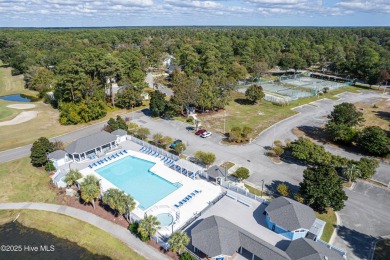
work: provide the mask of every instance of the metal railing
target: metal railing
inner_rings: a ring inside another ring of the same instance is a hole
[[[154,152],[156,152],[175,161],[176,161],[180,158],[179,157],[164,150],[149,143],[135,137],[130,135],[128,135],[128,138],[132,141],[153,151]]]
[[[332,250],[338,253],[345,259],[347,259],[347,253],[343,250],[339,248],[335,247],[332,245],[326,242],[321,240],[322,239],[317,239],[316,242],[323,244],[323,245]]]
[[[221,186],[227,189],[235,192],[241,195],[243,195],[249,198],[253,199],[262,203],[268,203],[268,201],[260,196],[254,194],[237,186],[231,184],[231,183],[221,180],[220,185]]]

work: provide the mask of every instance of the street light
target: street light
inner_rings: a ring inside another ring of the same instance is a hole
[[[222,134],[226,135],[226,128],[225,130],[226,126],[226,109],[224,112],[224,133]]]
[[[264,181],[264,179],[261,180],[262,184],[261,197],[263,197]]]

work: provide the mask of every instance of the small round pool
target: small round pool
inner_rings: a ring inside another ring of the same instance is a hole
[[[158,220],[160,223],[161,227],[166,227],[172,225],[173,221],[174,220],[172,215],[169,213],[161,213],[156,216]]]

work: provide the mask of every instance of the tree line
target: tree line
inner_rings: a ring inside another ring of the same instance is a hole
[[[53,90],[56,100],[56,104],[61,112],[60,120],[61,124],[75,124],[103,117],[106,113],[108,106],[113,105],[128,108],[140,105],[141,101],[140,95],[144,86],[145,69],[160,66],[164,58],[171,54],[175,57],[174,64],[182,66],[172,74],[171,84],[175,94],[172,99],[173,106],[169,109],[180,113],[189,105],[196,105],[200,110],[219,108],[223,108],[229,100],[229,94],[237,80],[250,76],[258,77],[274,66],[279,66],[283,69],[300,69],[316,64],[325,64],[331,61],[331,68],[334,72],[367,81],[371,84],[387,82],[390,78],[390,32],[388,28],[305,28],[219,27],[173,27],[171,28],[148,28],[70,29],[66,30],[56,29],[0,29],[0,59],[13,68],[13,75],[24,74],[27,88],[38,90],[42,97],[46,91]],[[111,99],[106,98],[114,81],[125,88],[123,93]]]

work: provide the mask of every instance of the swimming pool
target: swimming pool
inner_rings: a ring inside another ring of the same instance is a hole
[[[181,186],[172,183],[149,171],[149,170],[156,163],[130,156],[124,158],[96,170],[97,173],[117,187],[133,197],[136,200],[141,204],[138,207],[144,210],[153,205],[180,187]]]
[[[166,227],[172,225],[173,221],[173,216],[169,213],[161,213],[156,216],[162,227]]]

